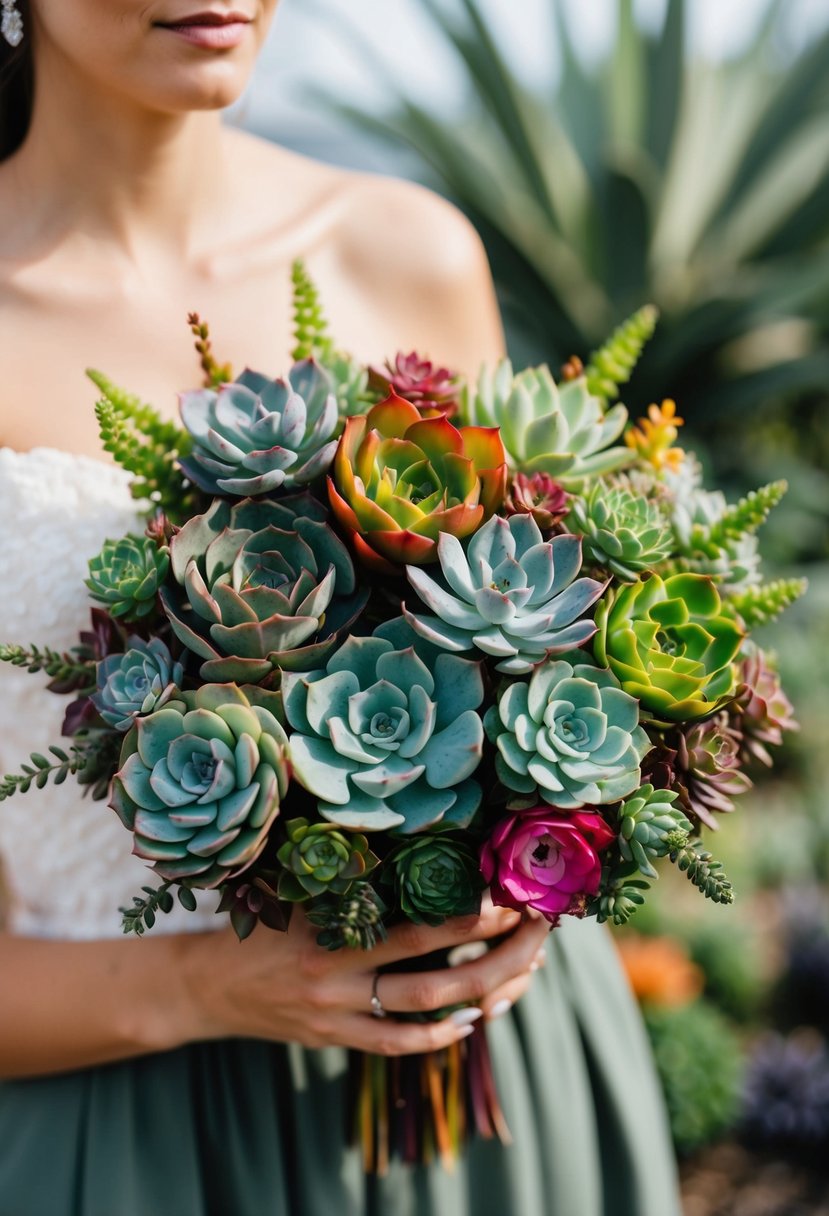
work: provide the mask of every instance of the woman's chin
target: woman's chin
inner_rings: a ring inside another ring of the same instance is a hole
[[[168,112],[180,112],[222,109],[235,103],[243,92],[251,76],[253,61],[241,63],[225,60],[195,66],[190,65],[165,73],[163,84],[152,92],[153,108],[160,108]]]

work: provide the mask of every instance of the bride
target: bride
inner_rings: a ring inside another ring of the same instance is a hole
[[[579,1216],[669,1216],[678,1210],[670,1151],[643,1035],[605,934],[594,924],[571,922],[547,939],[547,923],[493,907],[438,929],[400,927],[372,954],[321,951],[301,914],[285,935],[260,930],[242,945],[211,911],[167,921],[141,942],[122,939],[117,910],[147,879],[113,813],[68,784],[0,804],[5,929],[0,939],[0,1216],[316,1216],[327,1212]],[[368,362],[408,344],[468,373],[502,354],[502,335],[485,256],[473,229],[451,206],[411,184],[332,169],[222,126],[219,112],[242,92],[278,0],[3,0],[0,48],[0,485],[3,549],[0,639],[69,647],[88,613],[82,590],[86,559],[135,520],[124,475],[101,455],[85,366],[94,365],[173,416],[176,390],[192,386],[198,374],[185,325],[188,311],[207,317],[223,358],[277,375],[286,369],[291,345],[290,264],[302,256],[322,290],[338,341]],[[478,1016],[488,1017],[498,1081],[516,1146],[475,1141],[457,1171],[394,1165],[387,1179],[366,1178],[346,1139],[345,1047],[396,1055],[440,1047],[463,1036]],[[0,670],[0,771],[58,737],[62,707],[35,676]],[[391,1013],[468,1003],[459,1019],[424,1025],[370,1017],[371,982],[378,964],[506,933],[506,942],[448,972],[383,976],[381,999]]]

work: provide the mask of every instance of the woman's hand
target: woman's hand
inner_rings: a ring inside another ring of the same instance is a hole
[[[442,1048],[470,1033],[473,1013],[502,1013],[525,991],[538,964],[549,927],[543,918],[494,907],[486,898],[480,916],[453,919],[436,928],[406,924],[390,929],[387,941],[368,952],[346,949],[329,952],[315,944],[317,931],[297,908],[286,935],[260,930],[240,945],[231,930],[199,937],[185,953],[184,974],[194,1022],[188,1038],[250,1037],[295,1042],[314,1048],[338,1044],[392,1057]],[[476,959],[440,970],[381,973],[376,991],[388,1016],[380,1019],[370,1013],[375,974],[386,965],[505,935],[511,936]],[[472,1006],[435,1023],[397,1021],[394,1014],[425,1013],[460,1004]]]

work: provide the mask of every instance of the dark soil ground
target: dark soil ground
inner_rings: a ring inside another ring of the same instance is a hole
[[[681,1165],[684,1216],[829,1216],[829,1159],[807,1165],[752,1151],[736,1143],[726,1142],[702,1151]]]

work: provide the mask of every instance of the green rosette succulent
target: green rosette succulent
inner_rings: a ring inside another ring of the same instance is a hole
[[[134,534],[128,534],[116,540],[107,540],[99,554],[88,561],[89,576],[85,582],[92,598],[105,606],[111,616],[128,620],[140,620],[155,610],[157,596],[167,574],[170,562],[169,550],[148,537]]]
[[[246,499],[234,505],[217,498],[205,514],[190,519],[171,540],[171,565],[176,586],[165,587],[161,601],[176,635],[202,662],[201,677],[212,681],[261,682],[277,668],[305,669],[317,665],[335,647],[339,633],[353,621],[367,601],[368,588],[358,588],[354,568],[347,549],[327,524],[327,511],[310,495],[302,494],[275,502]]]
[[[680,808],[673,805],[679,797],[679,793],[655,788],[650,784],[644,784],[618,808],[619,835],[618,839],[620,854],[625,861],[634,862],[642,873],[651,878],[658,877],[650,859],[665,857],[674,849],[684,845],[693,827]]]
[[[615,802],[637,790],[641,778],[640,762],[652,745],[640,723],[638,701],[622,690],[611,672],[591,664],[587,656],[574,652],[565,658],[547,661],[536,668],[529,682],[510,683],[484,717],[487,734],[497,748],[496,769],[501,782],[509,789],[525,795],[539,795],[550,804],[564,810]]]
[[[681,573],[663,579],[654,573],[608,594],[599,604],[596,614],[598,630],[594,644],[597,661],[608,666],[626,691],[657,717],[679,722],[703,717],[715,712],[733,695],[735,683],[734,661],[743,640],[743,632],[736,622],[725,614],[721,600],[712,580],[702,575]]]
[[[471,776],[481,760],[484,730],[477,710],[484,698],[480,663],[424,648],[418,654],[414,645],[399,647],[377,632],[371,637],[349,637],[323,668],[304,674],[285,672],[282,678],[283,702],[291,733],[292,771],[299,782],[318,799],[318,811],[324,819],[343,828],[361,831],[392,830],[405,836],[434,827],[467,827],[481,802],[481,789]]]
[[[561,535],[546,543],[532,516],[524,514],[506,519],[494,516],[473,537],[465,548],[457,538],[445,533],[438,538],[437,551],[443,578],[439,581],[418,567],[407,566],[408,579],[434,617],[421,616],[404,609],[405,618],[416,632],[439,647],[460,653],[475,648],[498,659],[496,670],[508,674],[525,674],[550,654],[561,653],[586,643],[596,631],[592,620],[579,619],[604,591],[604,584],[588,578],[576,578],[581,566],[581,541],[573,535]]]
[[[482,892],[485,886],[477,854],[464,844],[445,836],[425,834],[401,846],[390,855],[385,865],[393,872],[393,880],[398,903],[404,915],[415,923],[438,925],[450,917],[477,913],[480,908]]]
[[[293,903],[326,894],[342,896],[347,894],[355,882],[363,878],[377,866],[379,859],[370,851],[367,838],[361,833],[343,832],[333,823],[310,822],[303,817],[287,821],[285,828],[288,838],[278,851],[278,860],[284,868],[278,882],[278,896]]]
[[[573,499],[570,512],[565,522],[567,528],[583,537],[584,558],[605,567],[623,581],[635,580],[640,572],[665,560],[670,556],[673,541],[672,530],[659,504],[638,493],[631,487],[620,482],[613,485],[598,479],[584,495]]]
[[[516,472],[549,474],[567,489],[578,489],[586,478],[606,473],[630,464],[634,455],[626,446],[609,447],[622,433],[628,417],[625,407],[620,404],[605,412],[599,399],[589,392],[584,375],[557,386],[547,366],[526,369],[514,376],[510,360],[503,359],[493,370],[483,369],[476,387],[465,389],[460,410],[466,422],[479,426],[499,427],[511,469]]]
[[[180,463],[184,475],[209,494],[243,497],[263,495],[278,489],[291,490],[302,487],[326,471],[334,456],[339,417],[333,382],[327,372],[311,358],[295,364],[286,378],[273,381],[248,369],[235,381],[217,388],[205,388],[183,394],[180,401],[181,421],[193,440],[192,450]]]
[[[134,854],[148,861],[162,878],[196,888],[213,888],[247,868],[259,856],[288,786],[289,771],[286,735],[270,708],[251,700],[258,690],[250,690],[250,696],[234,685],[204,685],[195,692],[186,693],[145,717],[139,718],[124,740],[120,767],[113,780],[110,805],[134,836]]]
[[[163,640],[154,637],[147,642],[136,636],[128,639],[128,649],[122,654],[109,654],[96,665],[97,690],[90,699],[106,723],[117,730],[126,731],[132,726],[135,717],[159,708],[173,693],[182,680],[183,668],[181,663],[175,662]]]

